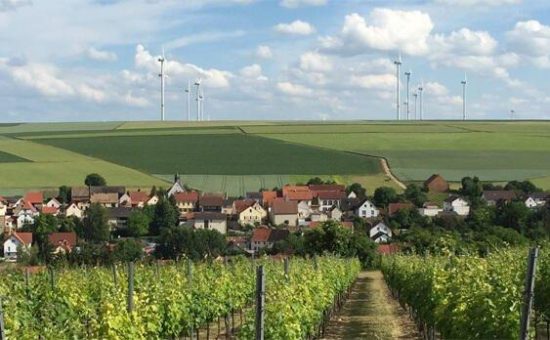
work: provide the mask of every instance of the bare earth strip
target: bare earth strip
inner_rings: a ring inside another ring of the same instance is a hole
[[[341,314],[329,323],[324,339],[419,339],[414,323],[409,319],[408,315],[392,297],[380,271],[368,271],[360,274],[349,298],[342,309]]]
[[[382,170],[383,168],[384,173],[396,183],[400,188],[405,189],[406,189],[406,185],[400,181],[397,177],[394,176],[389,167],[386,159],[382,158],[380,159]]]

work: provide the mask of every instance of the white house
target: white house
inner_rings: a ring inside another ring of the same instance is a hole
[[[51,198],[46,204],[47,207],[59,209],[61,207],[61,203],[55,198]]]
[[[159,199],[157,195],[154,195],[145,203],[150,206],[151,205],[156,205],[158,203]]]
[[[77,218],[82,219],[84,215],[84,213],[82,209],[75,203],[71,203],[67,208],[65,212],[65,215],[68,217],[72,216],[76,216]]]
[[[298,203],[298,217],[300,221],[305,221],[305,220],[310,218],[310,216],[313,212],[313,210],[309,204],[305,201],[302,201]]]
[[[379,243],[386,243],[390,241],[393,235],[392,231],[384,222],[380,222],[371,228],[369,232],[369,236],[374,242]]]
[[[0,216],[5,216],[7,212],[7,204],[1,200],[0,201]]]
[[[429,202],[427,202],[423,204],[423,207],[418,209],[420,215],[423,216],[433,217],[438,215],[444,210],[435,203]]]
[[[347,196],[348,199],[353,199],[357,198],[357,194],[355,192],[351,191]]]
[[[32,233],[26,233],[14,233],[10,235],[4,243],[4,258],[8,260],[17,260],[17,252],[19,248],[23,251],[28,251],[32,244]]]
[[[19,229],[26,225],[30,225],[34,224],[34,218],[38,216],[39,214],[38,210],[32,205],[30,203],[26,202],[22,206],[18,208],[14,214],[16,217],[17,224],[17,229]]]
[[[550,196],[550,194],[546,193],[531,193],[525,200],[524,202],[527,208],[537,208],[546,205],[547,201]]]
[[[176,180],[168,191],[167,194],[169,197],[172,196],[177,193],[184,192],[185,192],[185,190],[179,181],[179,179],[176,175]]]
[[[331,220],[337,221],[341,221],[342,219],[343,213],[338,207],[334,207],[333,209],[329,211],[329,215]]]
[[[469,214],[470,210],[469,203],[465,200],[459,197],[455,196],[451,196],[444,201],[444,205],[443,210],[446,212],[453,212],[460,216],[466,216]]]
[[[367,200],[361,204],[355,211],[355,214],[360,217],[365,218],[371,218],[379,216],[380,212],[373,203],[368,200]]]
[[[265,217],[267,217],[267,212],[257,201],[253,205],[243,210],[239,213],[239,217],[238,221],[240,225],[251,225],[260,224]]]
[[[216,230],[222,234],[227,234],[227,217],[225,214],[214,212],[197,212],[194,216],[194,223],[193,225],[195,229],[201,229]]]

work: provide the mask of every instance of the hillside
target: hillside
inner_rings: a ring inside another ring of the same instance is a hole
[[[236,195],[252,190],[305,181],[312,176],[331,178],[341,183],[360,182],[369,187],[384,185],[397,186],[382,173],[379,157],[386,158],[393,173],[403,182],[422,181],[433,173],[439,173],[453,182],[467,175],[478,175],[482,180],[498,182],[519,179],[529,179],[540,186],[550,190],[550,122],[542,121],[496,121],[456,122],[452,121],[400,122],[257,122],[222,121],[214,122],[129,122],[0,124],[0,193],[10,193],[33,188],[50,188],[62,185],[80,185],[87,172],[97,172],[105,176],[109,183],[132,187],[165,186],[177,171],[187,184],[202,190],[223,191]]]

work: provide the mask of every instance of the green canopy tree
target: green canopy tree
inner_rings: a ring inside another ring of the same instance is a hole
[[[96,173],[92,173],[92,174],[87,175],[84,182],[86,186],[105,186],[107,183],[105,179],[100,175]]]
[[[91,242],[96,243],[108,241],[110,237],[110,228],[108,224],[108,219],[106,209],[102,206],[98,204],[94,203],[90,207],[87,212],[84,222],[83,235],[85,239]]]

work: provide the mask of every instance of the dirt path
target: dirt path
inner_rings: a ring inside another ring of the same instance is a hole
[[[330,322],[324,339],[419,339],[415,326],[406,313],[391,296],[381,272],[377,271],[361,273],[348,300],[345,304],[339,316]]]
[[[386,176],[387,176],[399,186],[400,188],[405,189],[406,189],[406,185],[402,182],[396,177],[394,176],[389,167],[387,160],[383,158],[380,158],[380,160],[381,166]]]

